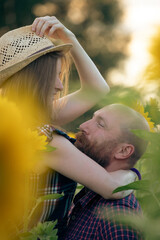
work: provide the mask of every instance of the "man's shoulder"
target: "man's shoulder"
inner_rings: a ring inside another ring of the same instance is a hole
[[[110,211],[114,212],[114,210],[117,214],[117,212],[128,213],[141,213],[141,209],[138,201],[132,192],[131,194],[124,198],[115,200],[107,200],[101,197],[99,199],[97,202],[98,208],[104,209],[102,210],[104,211],[100,211],[100,214],[107,213],[107,215]]]
[[[136,207],[138,203],[138,201],[133,193],[132,193],[127,196],[123,198],[119,199],[105,199],[101,197],[100,196],[100,201],[102,204],[111,205],[124,205],[129,206]]]
[[[129,208],[134,210],[135,211],[141,211],[139,203],[134,194],[132,193],[125,197],[121,199],[105,199],[101,196],[90,190],[86,192],[84,187],[77,195],[76,194],[75,201],[77,201],[79,200],[83,206],[93,206],[94,209],[102,208],[106,209],[111,208]]]
[[[134,194],[130,194],[130,195],[122,199],[116,200],[106,200],[102,198],[99,202],[99,206],[98,206],[96,214],[96,218],[98,222],[98,234],[103,233],[103,235],[107,236],[108,239],[142,239],[142,234],[136,229],[124,223],[124,222],[126,218],[125,217],[129,218],[129,216],[134,217],[132,216],[137,216],[141,217],[142,214],[140,206]]]
[[[130,215],[131,217],[137,215],[141,215],[139,204],[134,194],[131,194],[126,197],[122,199],[116,200],[107,200],[95,193],[89,190],[85,193],[84,188],[79,195],[79,199],[80,200],[76,199],[78,204],[79,201],[81,203],[77,205],[78,209],[81,206],[83,210],[83,214],[81,215],[84,221],[89,219],[89,225],[87,225],[88,232],[93,231],[90,227],[92,221],[92,226],[97,226],[94,235],[97,234],[96,236],[102,237],[102,239],[138,239],[142,239],[137,229],[131,228],[122,221],[123,217]],[[116,222],[118,218],[120,221]]]

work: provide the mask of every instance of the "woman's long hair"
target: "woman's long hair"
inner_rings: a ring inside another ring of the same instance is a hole
[[[63,52],[52,52],[40,57],[18,72],[5,81],[5,83],[3,84],[1,92],[3,96],[5,96],[10,100],[17,103],[17,105],[23,108],[26,115],[31,114],[34,125],[40,124],[51,123],[53,115],[53,104],[50,104],[49,100],[52,96],[55,84],[56,79],[57,67],[57,63],[58,59],[61,59],[61,77],[60,75],[61,80],[64,85],[64,89],[61,95],[66,95],[68,88],[68,77],[70,61],[69,60],[69,56],[61,53]]]

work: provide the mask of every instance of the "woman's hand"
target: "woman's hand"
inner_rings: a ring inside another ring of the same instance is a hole
[[[76,36],[69,30],[54,16],[50,17],[51,16],[46,16],[44,17],[40,17],[35,19],[32,25],[32,31],[33,31],[38,35],[42,37],[45,35],[46,35],[53,38],[57,39],[61,39],[62,41],[66,43],[71,43],[72,41],[70,40]]]
[[[117,183],[117,187],[119,187],[125,185],[126,185],[135,181],[137,177],[137,174],[130,170],[117,170],[119,171],[110,172],[110,174],[114,179]],[[113,194],[114,198],[118,199],[121,198],[122,198],[129,195],[129,194],[133,192],[133,190],[128,190],[120,192],[119,192],[115,194]]]

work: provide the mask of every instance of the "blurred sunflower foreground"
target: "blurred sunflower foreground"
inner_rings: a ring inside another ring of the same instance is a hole
[[[37,131],[33,131],[25,127],[25,123],[20,112],[15,104],[0,96],[0,111],[1,115],[0,120],[0,197],[0,239],[6,240],[11,239],[9,236],[9,232],[11,232],[19,221],[22,216],[22,212],[24,211],[24,205],[25,197],[29,194],[24,187],[25,182],[27,174],[33,169],[37,161],[42,158],[40,157],[41,150],[45,150],[47,144],[45,136],[39,136]]]

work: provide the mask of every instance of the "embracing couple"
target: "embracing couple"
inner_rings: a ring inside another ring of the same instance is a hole
[[[30,103],[36,104],[36,109],[32,114],[32,127],[38,129],[39,133],[46,135],[50,146],[56,147],[55,151],[45,154],[44,158],[37,167],[31,178],[31,186],[33,195],[37,197],[55,193],[64,193],[61,199],[44,201],[35,212],[32,217],[31,226],[35,226],[38,222],[53,221],[58,219],[58,239],[70,240],[91,239],[141,239],[142,237],[138,231],[121,223],[116,223],[116,215],[121,214],[140,214],[141,212],[139,204],[132,192],[112,193],[115,188],[133,181],[136,174],[130,170],[140,158],[145,151],[147,143],[132,134],[131,129],[141,129],[149,131],[149,127],[144,117],[134,110],[122,104],[113,104],[96,111],[91,119],[81,124],[75,140],[57,128],[74,120],[88,110],[110,91],[108,85],[90,58],[77,40],[74,34],[69,30],[55,17],[46,16],[35,19],[32,25],[13,30],[0,37],[0,71],[1,77],[0,82],[1,94],[22,107],[28,98]],[[68,51],[70,53],[78,73],[81,85],[79,90],[70,94],[65,94],[58,98],[56,93],[61,92],[66,93],[69,67]],[[78,182],[85,186],[73,199]],[[51,39],[60,39],[64,43],[55,46]],[[111,211],[113,216],[110,220]]]

